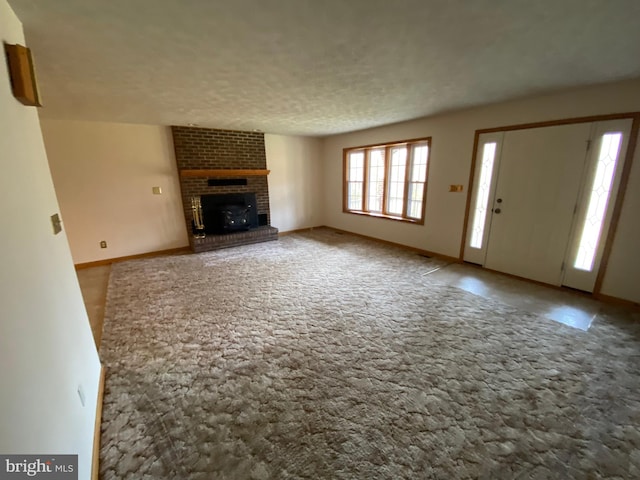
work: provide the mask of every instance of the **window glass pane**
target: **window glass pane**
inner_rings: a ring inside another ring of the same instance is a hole
[[[403,200],[401,199],[395,198],[391,198],[389,201],[389,213],[393,213],[400,214],[402,213],[403,205]]]
[[[369,154],[369,171],[368,184],[367,207],[369,211],[378,212],[382,212],[382,208],[384,189],[385,165],[385,149],[374,149]]]
[[[351,210],[362,210],[362,192],[363,182],[350,182],[348,186],[348,208]]]
[[[411,218],[418,219],[422,218],[423,202],[423,195],[426,179],[427,170],[428,148],[428,144],[420,144],[412,146],[411,172],[408,196],[408,203],[407,216]]]
[[[395,147],[391,148],[390,174],[389,179],[389,192],[387,209],[389,214],[402,215],[404,208],[404,186],[406,173],[407,155],[407,148],[403,146],[401,147]]]
[[[413,183],[413,181],[410,185],[409,195],[409,199],[412,201],[421,202],[423,198],[424,183],[418,182]]]
[[[424,182],[411,182],[409,185],[408,209],[408,213],[407,213],[410,218],[420,219],[422,216],[423,196],[424,188]]]
[[[348,177],[349,181],[363,181],[364,177],[364,152],[360,151],[358,152],[353,152],[349,153],[349,175]]]
[[[348,180],[347,203],[347,208],[350,210],[363,210],[363,192],[364,170],[364,151],[357,151],[348,153],[348,165],[347,170]]]
[[[591,187],[589,201],[574,267],[578,269],[588,271],[592,270],[610,195],[613,183],[622,135],[621,133],[611,133],[603,135],[595,173],[594,181]]]
[[[479,249],[482,248],[482,244],[486,219],[490,189],[492,180],[492,175],[495,157],[496,146],[496,142],[484,143],[480,175],[476,197],[475,207],[473,215],[472,232],[470,247]]]
[[[413,148],[412,172],[411,179],[412,182],[425,182],[426,180],[427,165],[428,151],[428,145],[418,145]]]

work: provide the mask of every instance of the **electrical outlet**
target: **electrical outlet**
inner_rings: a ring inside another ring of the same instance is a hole
[[[85,406],[85,394],[82,385],[78,385],[77,392],[80,399],[80,401],[83,407]]]
[[[100,242],[100,247],[103,248],[107,248],[107,242],[103,240],[103,241]]]

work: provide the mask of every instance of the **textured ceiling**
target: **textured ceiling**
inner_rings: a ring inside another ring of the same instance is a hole
[[[640,76],[640,0],[100,0],[8,0],[25,27],[28,42],[34,54],[44,104],[43,115],[49,117],[155,124],[186,124],[242,130],[259,129],[271,133],[321,135],[350,131],[537,93]]]

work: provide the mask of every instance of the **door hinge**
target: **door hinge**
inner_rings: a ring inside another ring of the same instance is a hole
[[[578,208],[578,204],[575,204],[573,214],[575,215],[577,212]]]
[[[593,141],[589,139],[588,141],[587,139],[587,145],[586,150],[589,151],[591,147],[592,142]]]
[[[561,265],[561,271],[564,271],[565,269],[565,262],[563,261]]]

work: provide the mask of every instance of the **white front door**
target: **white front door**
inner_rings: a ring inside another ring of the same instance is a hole
[[[487,246],[487,253],[484,265],[488,268],[554,285],[561,285],[563,263],[572,226],[575,205],[578,196],[590,132],[590,125],[584,123],[505,132],[499,171],[494,198],[492,221]]]

